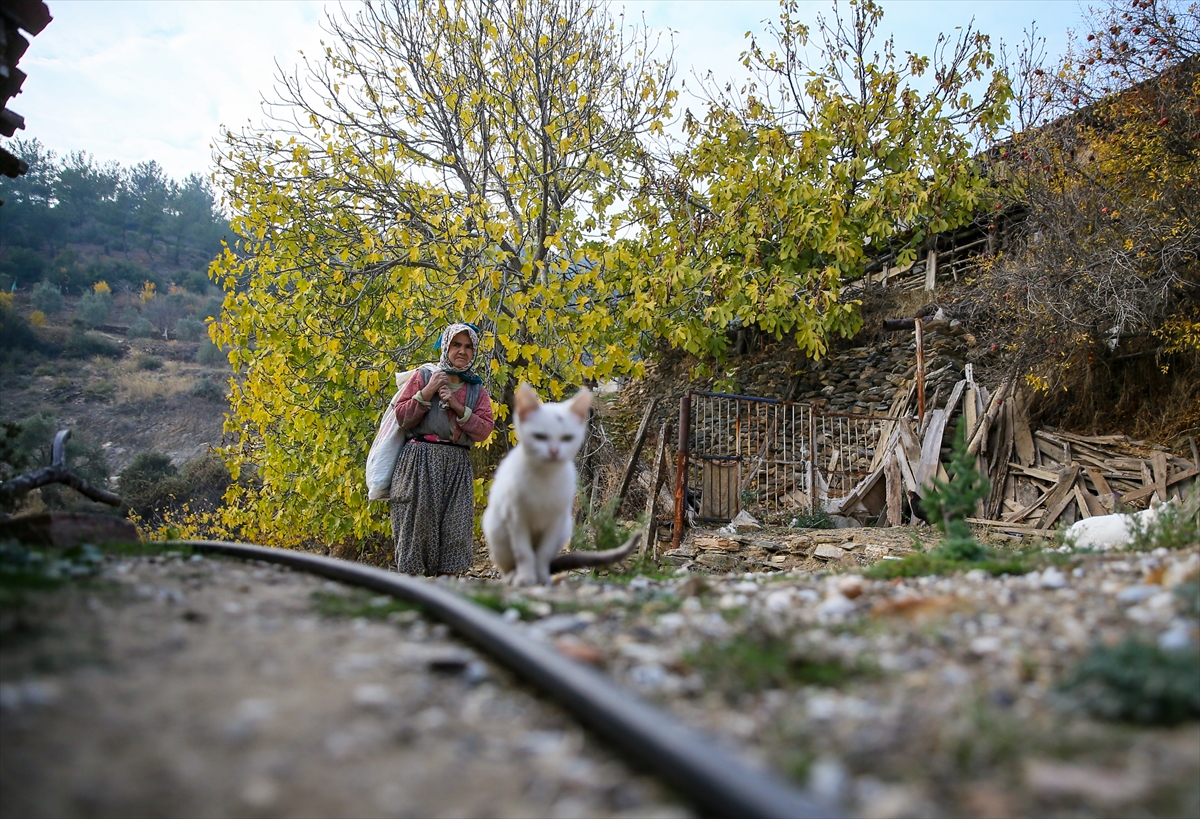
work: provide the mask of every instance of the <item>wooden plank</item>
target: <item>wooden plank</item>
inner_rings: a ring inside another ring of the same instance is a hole
[[[902,522],[905,495],[898,454],[893,450],[885,462],[884,471],[887,495],[887,520],[889,526],[899,526]]]
[[[965,379],[957,382],[954,386],[945,406],[945,412],[947,419],[952,418],[957,408],[957,406],[963,394],[967,384]]]
[[[1200,448],[1198,448],[1195,437],[1189,436],[1188,441],[1192,456],[1193,462],[1197,468],[1200,468]]]
[[[1065,453],[1062,447],[1043,438],[1040,434],[1035,435],[1035,445],[1042,455],[1052,463],[1062,466],[1066,466],[1067,464]]]
[[[1091,481],[1099,498],[1099,502],[1106,508],[1111,510],[1114,505],[1113,490],[1103,475],[1097,469],[1090,467],[1085,467],[1085,474]]]
[[[1076,482],[1077,499],[1082,499],[1080,506],[1081,513],[1084,517],[1101,516],[1108,514],[1108,511],[1097,497],[1087,490],[1084,481],[1084,476],[1081,475]]]
[[[938,260],[938,256],[936,250],[930,250],[927,255],[924,285],[924,290],[929,291],[935,290],[936,286],[936,281]]]
[[[1169,475],[1170,469],[1167,462],[1165,453],[1158,451],[1153,454],[1150,461],[1156,490],[1155,492],[1162,503],[1168,500],[1167,483]]]
[[[1046,497],[1045,502],[1047,510],[1038,527],[1045,530],[1052,526],[1068,505],[1074,499],[1072,490],[1081,468],[1077,465],[1072,465],[1064,468],[1060,474],[1059,480]]]
[[[993,520],[982,518],[966,518],[967,522],[973,524],[1008,532],[1013,532],[1021,534],[1044,534],[1044,531],[1034,526],[1014,524],[999,520]]]
[[[616,507],[618,514],[626,496],[634,472],[650,425],[650,421],[659,399],[655,395],[648,402],[633,443],[633,447],[624,471],[617,495]]]
[[[1091,509],[1085,497],[1085,491],[1081,489],[1080,485],[1076,481],[1073,492],[1076,501],[1076,505],[1081,519],[1088,518],[1093,516]]]
[[[1140,460],[1139,465],[1143,488],[1144,487],[1154,487],[1154,480],[1152,471],[1149,462],[1145,460]]]
[[[1028,396],[1023,390],[1017,392],[1014,398],[1013,430],[1015,450],[1020,463],[1026,466],[1031,466],[1034,462],[1035,447],[1028,421]]]
[[[920,493],[921,489],[920,485],[916,479],[916,475],[909,460],[897,451],[897,458],[906,489]]]
[[[718,520],[731,520],[741,510],[740,487],[740,462],[704,461],[702,469],[701,504],[700,517]]]
[[[918,467],[915,471],[919,483],[923,486],[937,474],[937,467],[940,461],[940,451],[947,418],[945,411],[940,409],[934,409],[928,415],[928,426],[922,446]]]
[[[909,468],[915,474],[915,466],[920,463],[921,447],[912,426],[910,419],[901,419],[897,425],[901,447],[900,453],[903,460],[907,461]]]
[[[1158,488],[1154,483],[1136,490],[1122,494],[1120,499],[1122,503],[1131,503],[1148,498],[1155,493]],[[1196,476],[1200,474],[1200,469],[1193,468],[1175,474],[1166,481],[1168,487],[1172,486],[1180,482]]]

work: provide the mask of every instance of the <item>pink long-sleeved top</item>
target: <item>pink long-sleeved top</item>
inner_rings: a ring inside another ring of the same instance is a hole
[[[449,408],[445,410],[450,419],[454,434],[454,443],[458,442],[464,434],[473,442],[481,442],[489,436],[494,428],[494,420],[488,391],[482,388],[477,406],[472,408],[472,414],[463,424],[459,424],[455,415]],[[397,421],[402,429],[409,429],[416,425],[430,409],[416,401],[413,396],[427,384],[422,370],[417,370],[405,383],[395,407]],[[467,385],[465,381],[453,394],[465,407],[467,394]]]

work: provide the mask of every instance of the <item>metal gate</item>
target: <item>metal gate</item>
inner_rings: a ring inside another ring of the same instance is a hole
[[[677,497],[677,519],[687,504],[699,521],[729,521],[743,508],[754,514],[779,515],[808,513],[825,508],[827,500],[843,497],[869,472],[889,416],[819,412],[807,404],[721,393],[688,392],[681,403],[681,428],[688,430],[680,443],[686,445],[680,459],[687,496]]]

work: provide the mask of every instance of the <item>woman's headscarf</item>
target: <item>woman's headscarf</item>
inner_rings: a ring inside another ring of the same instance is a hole
[[[479,335],[478,328],[471,324],[465,323],[455,323],[448,326],[442,333],[436,346],[440,353],[438,365],[442,371],[456,376],[468,383],[481,383],[482,379],[473,372],[473,365],[478,354],[479,344]],[[455,369],[449,358],[449,349],[451,340],[463,331],[467,333],[475,350],[471,361],[465,369]]]

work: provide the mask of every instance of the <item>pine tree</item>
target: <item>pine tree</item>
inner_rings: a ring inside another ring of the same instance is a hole
[[[986,549],[974,539],[972,531],[966,520],[975,510],[977,502],[989,495],[988,479],[976,469],[974,459],[968,452],[965,424],[960,422],[949,467],[950,480],[934,478],[922,502],[931,522],[942,532],[945,538],[938,550],[947,557],[960,560],[980,560],[987,556]]]

